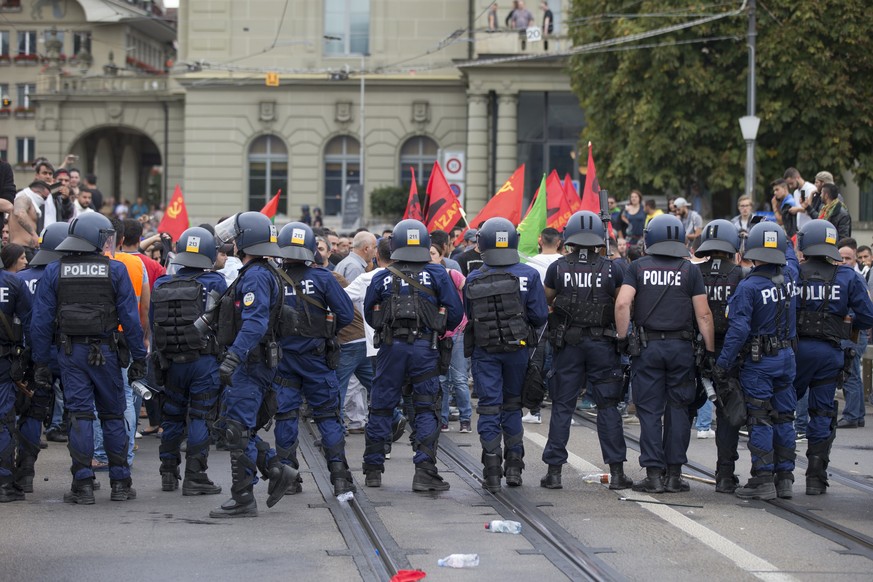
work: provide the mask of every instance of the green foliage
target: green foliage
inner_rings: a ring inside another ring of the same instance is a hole
[[[397,186],[382,186],[373,190],[370,195],[370,202],[372,215],[386,218],[401,217],[404,213],[406,207],[409,191]]]
[[[696,181],[712,192],[735,198],[744,188],[745,146],[737,120],[746,113],[748,56],[746,37],[748,18],[746,12],[715,22],[621,46],[625,48],[641,44],[666,46],[575,55],[570,62],[572,82],[588,121],[580,142],[593,141],[600,183],[619,194],[640,186],[646,194],[680,192]],[[873,21],[867,16],[867,0],[767,0],[765,9],[759,2],[757,13],[757,116],[762,118],[757,140],[757,192],[761,195],[767,185],[792,165],[809,181],[818,171],[851,169],[860,178],[870,177],[873,163]],[[741,6],[741,0],[729,5],[687,0],[645,0],[619,9],[609,0],[575,0],[569,24],[576,46],[652,30]],[[676,15],[653,17],[616,16],[671,12]]]

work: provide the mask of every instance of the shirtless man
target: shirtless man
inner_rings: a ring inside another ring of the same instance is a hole
[[[49,185],[43,181],[37,180],[30,184],[28,188],[19,192],[16,196],[13,205],[13,211],[9,221],[9,236],[10,242],[22,245],[26,250],[29,261],[38,246],[39,234],[37,227],[45,202],[49,195]]]

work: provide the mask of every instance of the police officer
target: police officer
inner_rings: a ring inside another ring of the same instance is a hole
[[[339,345],[336,340],[336,331],[350,324],[354,317],[354,307],[348,296],[329,271],[315,267],[316,239],[310,227],[302,222],[292,222],[283,227],[278,236],[278,242],[284,262],[280,277],[284,293],[284,304],[280,327],[282,358],[274,381],[278,398],[275,432],[277,460],[296,469],[300,466],[296,454],[298,443],[298,414],[304,395],[321,435],[322,446],[336,495],[355,490],[346,459],[344,434],[340,414],[339,388],[335,370],[339,355]],[[285,493],[301,492],[299,476]]]
[[[839,264],[843,261],[836,245],[838,234],[836,227],[827,220],[814,220],[805,224],[798,233],[798,248],[806,260],[800,266],[799,295],[797,307],[798,360],[794,388],[799,399],[809,390],[809,423],[807,429],[807,450],[806,495],[824,495],[828,486],[827,471],[831,446],[836,434],[837,403],[834,399],[837,386],[842,384],[844,371],[854,362],[854,352],[844,353],[841,345],[851,339],[852,331],[869,329],[873,324],[873,306],[864,281],[851,267]],[[851,324],[845,321],[851,315]]]
[[[628,350],[632,357],[633,397],[641,427],[639,464],[646,469],[647,477],[633,484],[633,490],[654,493],[689,491],[689,485],[681,476],[681,467],[687,460],[686,454],[690,436],[689,405],[694,401],[696,393],[693,314],[708,352],[714,349],[713,323],[700,270],[684,258],[690,256],[685,244],[685,230],[679,219],[672,215],[658,215],[650,221],[644,233],[646,256],[636,260],[629,266],[616,302],[616,329],[622,346],[627,333],[632,302],[635,331]],[[640,348],[638,353],[634,345],[638,340]]]
[[[717,358],[723,346],[728,324],[726,313],[728,300],[747,272],[735,262],[740,243],[738,230],[730,221],[719,219],[711,222],[705,227],[701,236],[701,244],[695,252],[695,256],[710,260],[697,264],[702,274],[708,302],[712,314],[715,340],[715,353],[712,357]],[[717,406],[716,412],[717,421],[716,430],[717,463],[716,472],[716,492],[733,494],[739,482],[735,472],[735,463],[738,458],[739,427],[730,425],[721,406]]]
[[[151,312],[153,332],[153,363],[157,378],[164,387],[164,398],[162,410],[162,434],[159,452],[163,492],[176,490],[180,479],[181,447],[187,423],[187,442],[185,476],[182,482],[182,495],[219,495],[221,487],[213,483],[206,474],[210,439],[207,424],[219,397],[218,354],[217,341],[207,322],[214,316],[214,306],[227,287],[224,277],[212,270],[217,254],[215,239],[209,231],[198,226],[184,231],[177,242],[175,255],[171,263],[179,268],[173,275],[165,275],[157,279],[151,298]]]
[[[463,317],[463,309],[456,289],[444,267],[430,263],[430,237],[424,224],[417,220],[407,219],[398,223],[393,230],[391,241],[391,257],[395,262],[371,281],[364,299],[364,311],[367,322],[376,330],[381,346],[377,357],[368,422],[366,427],[363,466],[366,487],[380,487],[384,465],[386,446],[392,442],[392,419],[395,408],[401,399],[401,386],[408,377],[412,385],[414,413],[415,453],[413,458],[416,468],[412,486],[413,491],[445,491],[451,487],[438,473],[435,463],[439,429],[437,411],[440,404],[438,358],[438,338],[445,330],[457,328]]]
[[[39,419],[29,423],[24,416],[21,422],[29,427],[35,424],[36,432],[35,439],[30,429],[22,435],[22,453],[26,454],[26,459],[19,458],[19,466],[17,472],[15,465],[16,441],[15,437],[16,399],[20,389],[27,389],[26,385],[19,387],[13,377],[14,360],[20,355],[25,339],[23,331],[29,328],[31,313],[31,296],[22,282],[12,273],[6,272],[0,262],[0,502],[10,502],[24,499],[25,488],[32,492],[33,466],[39,450],[39,423],[49,411],[48,403],[40,405],[42,401],[47,400],[49,392],[41,387],[38,397],[34,389],[34,402],[25,415],[34,414],[30,411],[37,407],[42,415]],[[18,375],[18,382],[22,381],[22,376]]]
[[[472,372],[479,397],[477,409],[479,416],[477,427],[482,445],[483,487],[494,494],[501,489],[501,477],[506,476],[507,486],[521,486],[524,466],[523,427],[521,421],[522,388],[529,362],[529,346],[536,340],[531,328],[539,328],[547,322],[548,309],[540,275],[534,268],[519,262],[517,233],[514,225],[507,219],[498,217],[487,220],[478,231],[477,239],[484,265],[469,274],[464,290],[465,307],[469,323],[465,332],[465,349],[472,344]],[[501,455],[501,439],[506,451]],[[501,456],[506,460],[501,467]]]
[[[39,442],[42,423],[53,413],[53,386],[46,390],[35,386],[31,378],[26,378],[26,370],[30,365],[30,349],[22,352],[13,361],[12,378],[19,382],[28,382],[28,388],[33,390],[32,396],[26,399],[24,408],[18,411],[19,417],[18,425],[19,437],[16,464],[16,485],[25,493],[33,492],[34,467],[40,450]],[[39,251],[34,255],[27,268],[15,274],[32,301],[35,294],[37,283],[44,273],[47,264],[61,257],[63,253],[54,250],[67,236],[69,223],[59,222],[50,225],[44,229],[39,239]],[[56,354],[52,349],[51,371],[56,379],[59,375]],[[0,324],[0,334],[4,327]],[[21,346],[20,337],[17,345]]]
[[[128,380],[133,383],[146,375],[146,353],[135,294],[125,267],[102,253],[115,250],[115,233],[108,218],[98,213],[86,213],[74,219],[69,226],[68,236],[55,250],[71,253],[47,265],[37,288],[32,325],[32,342],[35,384],[42,388],[51,389],[52,376],[49,366],[52,359],[53,341],[56,337],[60,348],[57,354],[64,390],[65,405],[70,415],[70,432],[68,446],[71,455],[73,480],[71,490],[63,496],[66,503],[93,504],[93,426],[95,402],[102,428],[108,458],[112,501],[135,499],[127,456],[129,446],[124,417],[126,403],[121,372],[127,353],[120,356],[117,330],[120,322],[132,362],[128,370]]]
[[[620,359],[615,343],[614,300],[623,281],[623,270],[598,252],[605,246],[606,231],[599,216],[589,211],[580,211],[570,217],[563,233],[564,246],[568,254],[549,265],[544,284],[546,298],[553,310],[549,317],[549,338],[555,350],[552,367],[555,371],[550,384],[552,408],[548,439],[542,458],[548,466],[548,473],[541,481],[541,487],[560,490],[562,465],[566,463],[570,426],[580,387],[589,379],[593,388],[593,398],[597,405],[597,430],[604,462],[611,467],[610,489],[626,489],[633,483],[624,473],[626,450],[622,419],[616,405],[622,400],[623,377]]]
[[[224,243],[235,241],[238,256],[244,265],[235,281],[219,303],[217,338],[226,351],[219,367],[220,382],[225,385],[223,396],[227,447],[230,452],[232,477],[231,498],[209,514],[214,518],[252,517],[257,515],[257,504],[253,493],[258,456],[256,432],[259,410],[272,385],[280,357],[277,329],[282,303],[281,286],[276,275],[268,263],[268,257],[281,257],[275,225],[264,215],[257,212],[244,212],[231,217],[216,226],[216,236]],[[261,451],[263,464],[270,467],[267,476],[269,480],[267,506],[272,508],[284,495],[286,490],[299,476],[291,466],[270,462],[276,454],[270,447]]]
[[[721,352],[713,369],[713,380],[718,384],[726,382],[731,369],[740,362],[739,379],[745,397],[749,430],[749,448],[752,462],[751,477],[745,486],[735,490],[735,496],[744,499],[773,499],[778,495],[791,498],[795,452],[795,435],[793,425],[796,397],[792,385],[795,375],[795,356],[792,347],[795,336],[795,297],[797,262],[793,250],[788,247],[784,230],[773,222],[761,222],[751,229],[745,242],[744,259],[752,261],[754,267],[749,275],[738,285],[729,299],[727,313],[729,325]]]

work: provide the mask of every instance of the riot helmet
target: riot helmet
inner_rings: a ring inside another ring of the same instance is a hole
[[[657,255],[682,258],[689,256],[689,252],[685,245],[686,232],[682,223],[676,216],[669,214],[662,214],[652,218],[646,227],[644,232],[645,250],[647,255]]]
[[[736,253],[739,249],[740,243],[739,232],[734,224],[729,221],[722,219],[716,219],[707,224],[701,235],[702,242],[694,254],[698,257],[703,257],[708,256],[713,252],[721,252],[731,254]]]
[[[749,232],[745,242],[744,259],[779,265],[785,265],[787,260],[785,256],[787,245],[786,235],[782,227],[773,222],[767,221],[756,224]]]
[[[284,259],[300,260],[308,262],[314,262],[317,244],[316,239],[311,228],[303,222],[290,222],[282,228],[278,235],[278,243],[281,255]]]
[[[258,212],[250,211],[236,214],[219,223],[215,228],[215,236],[222,244],[235,241],[237,249],[248,255],[255,256],[277,257],[281,256],[277,242],[278,238],[276,228],[267,216]]]
[[[839,262],[843,260],[837,247],[838,232],[835,226],[827,220],[820,219],[816,219],[806,223],[799,231],[797,235],[797,241],[798,249],[807,257],[827,257]]]
[[[62,222],[55,222],[44,228],[39,238],[39,249],[29,264],[33,267],[46,265],[62,257],[66,254],[55,250],[60,243],[66,239],[69,228],[69,224]]]
[[[430,252],[430,236],[425,225],[420,221],[413,219],[406,219],[401,221],[394,227],[390,241],[391,259],[398,261],[427,263],[431,261]]]
[[[66,238],[55,247],[55,251],[82,252],[91,252],[98,251],[102,253],[108,252],[114,253],[116,246],[116,233],[108,217],[96,212],[87,212],[73,219],[69,224]]]
[[[507,218],[495,217],[489,219],[482,224],[477,234],[478,247],[484,263],[490,266],[506,266],[515,264],[519,262],[518,245],[519,239],[516,227]]]
[[[596,214],[590,211],[578,211],[570,217],[564,229],[562,237],[565,244],[571,244],[583,247],[596,247],[605,245],[606,232],[604,228],[602,219]]]
[[[214,236],[206,229],[201,227],[192,227],[183,232],[176,244],[176,253],[171,263],[194,268],[211,269],[215,263],[217,252]]]

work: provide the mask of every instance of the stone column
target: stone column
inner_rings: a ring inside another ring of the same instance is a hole
[[[468,107],[467,124],[467,156],[465,210],[468,219],[472,219],[476,215],[493,193],[487,192],[488,150],[488,127],[487,94],[467,94]]]
[[[518,158],[517,133],[517,94],[500,94],[498,98],[496,158],[496,183],[501,184],[508,179],[517,167]]]

